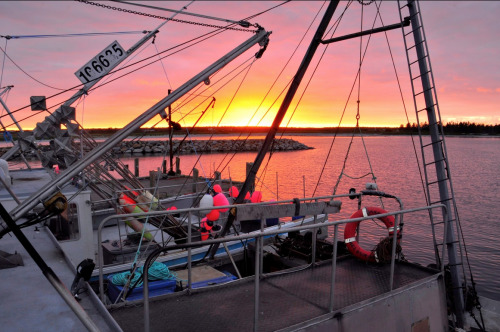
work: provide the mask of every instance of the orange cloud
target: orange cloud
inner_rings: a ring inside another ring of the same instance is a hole
[[[479,87],[475,89],[477,90],[475,91],[482,93],[491,92],[492,90],[487,88]]]

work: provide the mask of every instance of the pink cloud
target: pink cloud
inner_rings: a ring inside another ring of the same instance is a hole
[[[476,89],[477,92],[484,93],[491,92],[492,90],[488,88],[478,87]]]

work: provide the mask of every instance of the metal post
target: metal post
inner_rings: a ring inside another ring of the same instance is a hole
[[[175,173],[179,175],[181,174],[180,165],[180,158],[178,157],[176,157],[176,169]]]
[[[190,246],[188,249],[188,256],[187,260],[188,264],[188,290],[191,290],[192,285],[192,249]],[[188,236],[187,243],[191,245],[192,239],[192,214],[190,210],[188,213]]]
[[[279,185],[278,176],[278,172],[276,172],[276,200],[279,201]]]
[[[149,269],[147,265],[149,262],[149,260],[147,260],[144,265],[143,268],[143,292],[144,314],[144,330],[145,332],[149,332],[150,330],[149,303],[149,292],[148,279],[148,275]]]
[[[393,288],[394,275],[395,265],[395,258],[397,245],[398,231],[400,228],[402,217],[402,215],[396,215],[395,218],[394,228],[393,232],[391,258],[390,279],[390,289],[392,292]]]
[[[458,327],[463,328],[465,323],[464,308],[464,301],[459,278],[459,272],[457,268],[457,249],[453,227],[451,222],[446,218],[450,218],[451,210],[449,189],[447,183],[447,170],[443,159],[444,153],[440,143],[439,126],[443,124],[438,123],[435,108],[436,102],[432,92],[434,88],[431,84],[430,71],[427,61],[430,63],[430,56],[425,51],[424,39],[422,35],[423,27],[420,21],[419,11],[417,7],[419,4],[412,0],[408,0],[408,6],[410,13],[411,23],[418,60],[420,75],[426,107],[429,126],[429,131],[431,139],[435,163],[435,167],[439,190],[440,200],[446,207],[447,215],[444,209],[442,210],[443,218],[447,226],[447,244],[449,265],[451,274],[455,310]]]
[[[257,249],[261,246],[260,245],[262,239],[259,235],[256,239],[255,262],[255,271],[254,280],[255,284],[254,291],[255,292],[254,297],[254,332],[258,332],[259,310],[259,304],[260,298],[259,294],[260,290],[260,250]]]
[[[313,228],[312,231],[312,244],[311,242],[312,252],[311,261],[313,268],[316,261],[316,259],[317,235],[319,228]],[[316,224],[317,220],[317,216],[315,213],[313,220],[313,224]]]
[[[193,193],[197,193],[197,185],[198,181],[199,173],[198,169],[194,168],[193,169],[193,173],[192,171],[193,176],[193,180],[192,189]]]
[[[139,177],[139,158],[135,158],[134,161],[134,175],[137,177]]]
[[[279,109],[277,113],[270,129],[267,134],[261,149],[258,153],[250,170],[248,171],[246,179],[234,204],[240,204],[243,202],[245,195],[250,189],[255,180],[256,175],[259,168],[273,141],[281,123],[293,99],[317,49],[333,15],[339,3],[339,0],[330,2],[321,21],[301,62]],[[234,221],[234,216],[230,214],[219,236],[223,236],[229,231]],[[210,257],[213,257],[219,246],[215,244],[211,249]]]
[[[169,132],[169,143],[170,153],[169,151],[170,166],[169,175],[172,175],[173,171],[173,135],[172,116],[172,112],[171,105],[169,105],[168,108],[168,112]],[[168,89],[168,94],[170,95],[172,91],[171,89]]]
[[[334,301],[335,291],[334,293],[335,285],[336,269],[337,253],[338,247],[337,249],[338,233],[338,224],[334,225],[333,251],[332,256],[332,270],[331,281],[329,311],[333,312]]]
[[[306,197],[305,190],[305,175],[303,175],[303,197],[305,198]]]

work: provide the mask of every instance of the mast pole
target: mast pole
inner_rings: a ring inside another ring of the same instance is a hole
[[[312,40],[306,53],[295,75],[284,99],[278,111],[271,127],[260,150],[257,155],[255,160],[237,197],[234,204],[241,204],[247,192],[254,181],[259,168],[272,143],[282,121],[290,105],[310,63],[319,45],[321,44],[322,38],[335,11],[339,3],[339,0],[330,2]],[[235,218],[234,214],[230,213],[228,219],[221,232],[219,237],[223,237],[229,230],[233,223]],[[219,245],[215,244],[210,250],[210,257],[214,257]]]
[[[175,174],[173,171],[173,135],[172,116],[172,110],[171,105],[169,105],[168,110],[169,133],[169,146],[170,150],[169,154],[170,168],[168,174],[170,176]],[[172,89],[168,89],[168,94],[170,94]]]
[[[435,105],[437,104],[432,92],[433,88],[430,77],[430,69],[426,59],[424,40],[422,33],[423,26],[419,19],[419,11],[414,0],[409,0],[407,2],[410,14],[414,40],[416,49],[422,86],[429,126],[429,130],[435,163],[435,167],[438,184],[440,200],[446,206],[446,210],[443,209],[443,219],[446,223],[447,245],[447,249],[452,285],[456,318],[458,327],[463,328],[465,323],[463,294],[459,279],[459,274],[457,266],[457,247],[452,219],[453,211],[450,201],[450,194],[446,179],[447,179],[447,171],[443,157],[444,155],[439,133],[439,127],[441,124],[436,115]]]

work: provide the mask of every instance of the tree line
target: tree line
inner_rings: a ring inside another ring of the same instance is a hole
[[[444,133],[447,135],[469,135],[473,134],[478,135],[500,135],[500,124],[490,125],[475,123],[466,121],[468,122],[449,122],[444,125],[443,126]],[[404,125],[402,123],[398,130],[403,133],[418,133],[417,123],[408,124]],[[423,133],[428,133],[429,129],[428,123],[422,123],[420,126]]]

